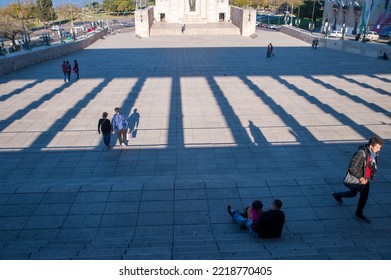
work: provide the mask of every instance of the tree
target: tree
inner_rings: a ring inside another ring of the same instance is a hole
[[[16,41],[16,37],[21,34],[23,33],[22,25],[19,19],[13,17],[9,14],[7,10],[1,8],[0,13],[0,35],[5,38],[8,38],[12,43],[12,48],[17,51]]]
[[[232,4],[238,7],[253,7],[255,10],[258,6],[259,7],[267,5],[267,0],[234,0]]]
[[[119,13],[128,12],[135,9],[135,1],[133,0],[103,0],[102,7],[106,12],[111,13],[109,12],[115,13]]]
[[[56,13],[60,15],[62,18],[72,20],[76,18],[78,18],[82,11],[81,7],[77,6],[73,4],[65,4],[58,6],[56,9]]]
[[[300,13],[303,17],[307,18],[312,19],[312,14],[314,9],[314,20],[316,23],[316,18],[322,17],[323,13],[323,12],[321,9],[323,6],[321,2],[320,1],[306,0],[305,0],[303,5],[301,5],[300,9]]]
[[[37,16],[43,22],[49,21],[56,17],[55,13],[53,9],[53,5],[52,0],[36,0],[36,4]]]

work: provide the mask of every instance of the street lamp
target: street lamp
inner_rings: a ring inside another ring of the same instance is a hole
[[[342,34],[341,40],[342,39],[343,41],[345,36],[346,30],[346,25],[344,22],[342,26],[342,32],[341,30]]]
[[[315,26],[314,19],[315,5],[315,0],[313,0],[313,4],[312,17],[310,29],[311,29],[311,33]]]
[[[39,0],[40,7],[41,11],[42,21],[44,25],[44,30],[45,30],[43,34],[43,35],[45,39],[46,45],[49,45],[49,42],[50,38],[46,29],[46,24],[44,18],[43,8],[42,4],[42,0]]]
[[[23,30],[23,37],[24,45],[26,49],[29,49],[29,45],[27,35],[26,37],[26,33],[28,33],[26,29],[26,26],[25,26],[23,18],[24,18],[21,7],[20,1],[18,0],[17,0],[19,9],[21,14],[21,19]]]

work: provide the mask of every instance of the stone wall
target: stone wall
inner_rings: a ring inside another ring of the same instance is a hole
[[[16,53],[12,53],[4,57],[0,57],[0,61],[1,65],[0,70],[0,76],[4,75],[9,73],[35,64],[40,63],[57,58],[63,56],[67,55],[85,48],[92,44],[107,34],[107,28],[101,31],[89,36],[88,38],[78,39],[77,41],[73,42],[42,47],[30,50],[21,51]]]
[[[318,38],[319,43],[318,46],[343,51],[350,53],[358,54],[367,56],[372,57],[377,57],[381,51],[385,51],[390,57],[391,53],[391,46],[386,44],[370,43],[364,43],[360,41],[348,40],[343,40],[331,38],[320,38],[300,29],[293,28],[289,26],[281,26],[280,31],[291,36],[311,44],[314,38]]]
[[[249,36],[255,33],[256,23],[256,12],[255,10],[251,8],[247,9],[243,9],[235,6],[230,6],[230,19],[232,23],[240,29],[240,32],[242,36]]]

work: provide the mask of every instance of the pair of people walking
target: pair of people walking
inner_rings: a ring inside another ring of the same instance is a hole
[[[76,75],[76,79],[79,79],[79,68],[77,60],[74,60],[74,64],[73,69],[69,61],[63,61],[63,64],[61,65],[63,74],[64,76],[64,82],[66,83],[68,79],[68,82],[70,82],[72,69]]]
[[[129,140],[129,136],[133,135],[135,128],[138,128],[140,116],[136,109],[134,109],[133,113],[130,117],[130,123],[127,119],[120,111],[120,107],[115,107],[115,113],[112,118],[111,123],[108,117],[107,111],[102,114],[102,118],[98,122],[98,131],[99,135],[102,132],[104,144],[107,149],[110,149],[110,145],[111,135],[112,134],[116,133],[120,146],[127,146],[127,141]]]
[[[270,43],[267,48],[267,58],[272,57],[272,56],[275,57],[274,53],[273,52],[273,45]]]

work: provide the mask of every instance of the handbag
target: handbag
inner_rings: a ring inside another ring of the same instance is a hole
[[[362,190],[364,185],[361,184],[359,179],[355,177],[348,171],[346,174],[343,182],[346,187],[350,189],[355,189],[359,191],[361,191]]]
[[[128,140],[128,141],[132,139],[133,138],[132,131],[131,131],[127,133],[126,136],[126,140]]]

